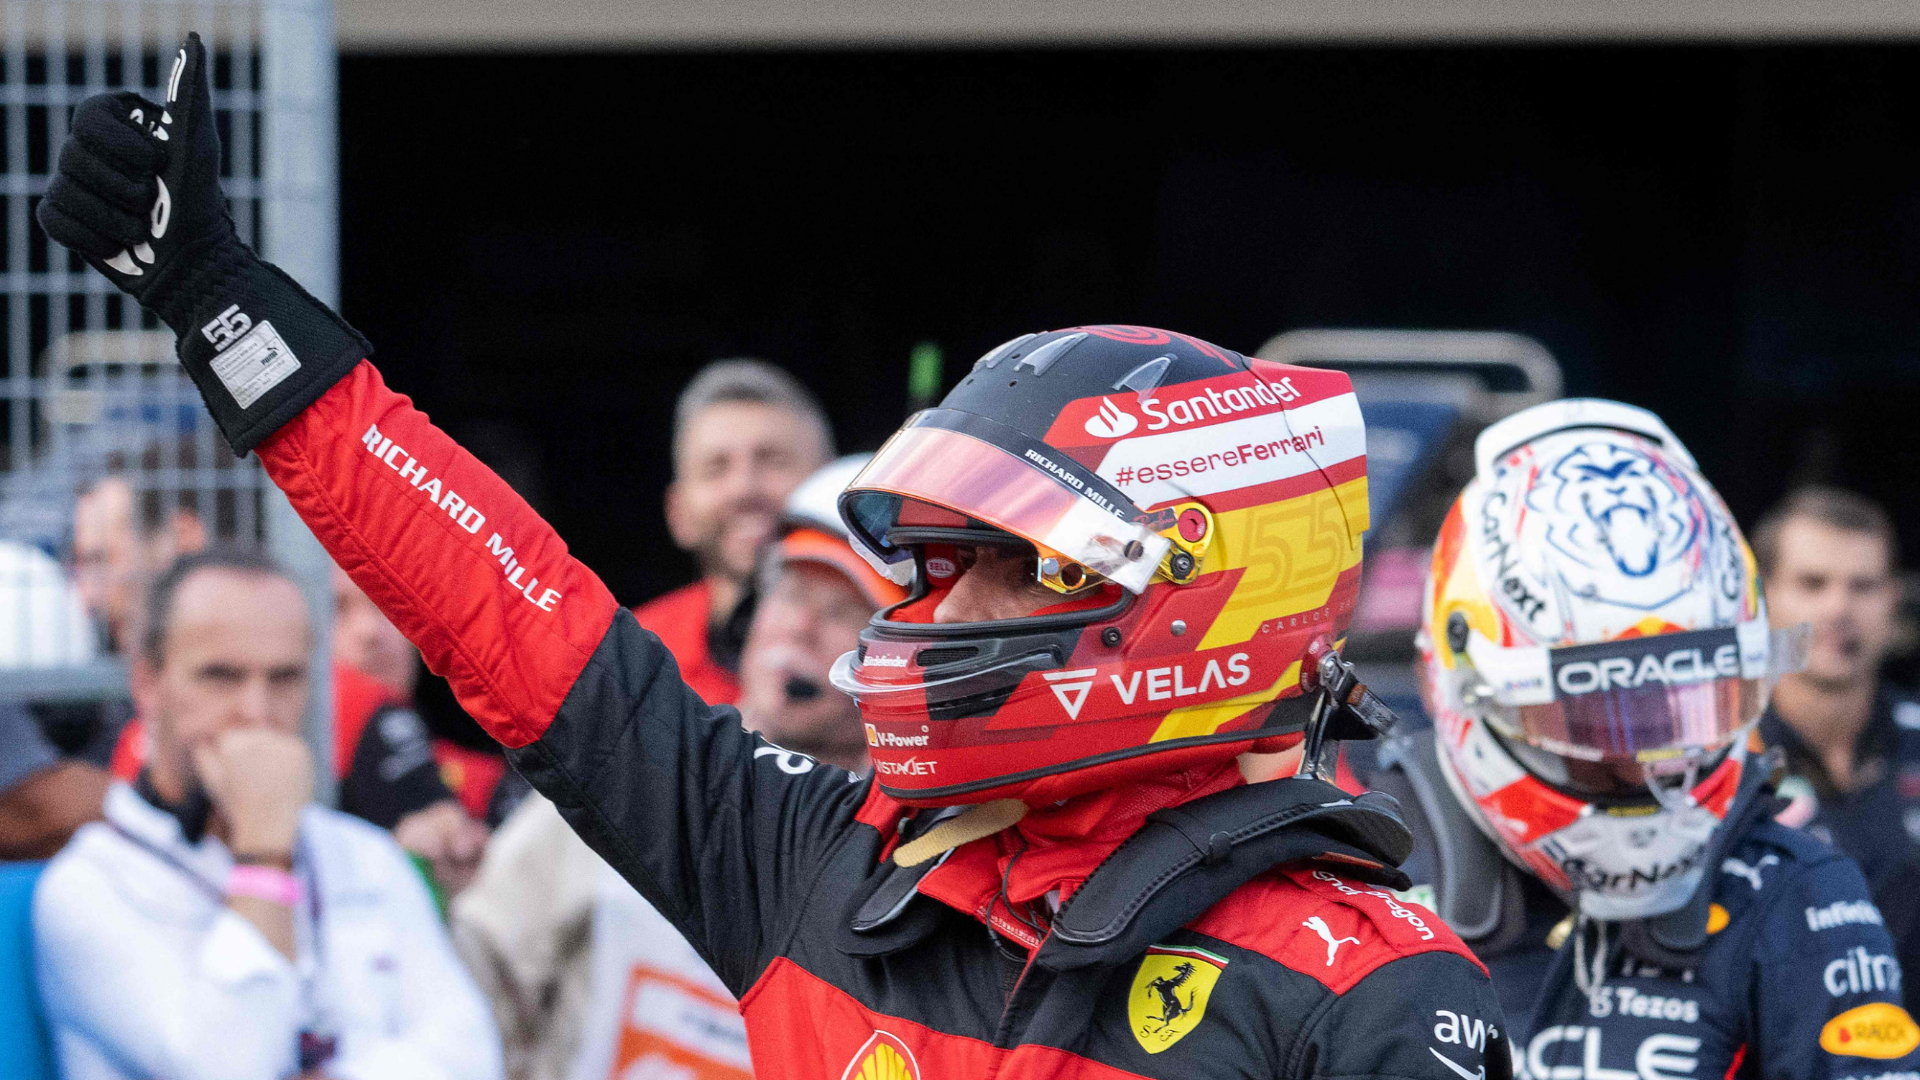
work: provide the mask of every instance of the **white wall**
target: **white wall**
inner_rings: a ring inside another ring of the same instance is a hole
[[[1420,42],[1518,41],[1887,39],[1920,37],[1920,0],[1264,0],[718,0],[336,0],[341,48],[348,51],[498,47],[538,49],[652,46],[1022,44],[1101,43]]]

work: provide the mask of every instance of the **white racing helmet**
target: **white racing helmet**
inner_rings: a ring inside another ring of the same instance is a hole
[[[1611,401],[1576,399],[1537,405],[1489,427],[1475,442],[1476,475],[1450,511],[1437,540],[1424,598],[1421,677],[1449,783],[1471,814],[1510,857],[1599,920],[1647,919],[1683,907],[1702,880],[1710,838],[1729,814],[1747,758],[1749,736],[1777,676],[1803,662],[1804,631],[1770,631],[1753,556],[1716,492],[1698,473],[1693,458],[1659,419],[1645,410]]]

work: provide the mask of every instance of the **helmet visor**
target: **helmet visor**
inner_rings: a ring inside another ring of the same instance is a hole
[[[1500,648],[1475,634],[1469,641],[1468,653],[1492,697],[1484,705],[1487,717],[1504,735],[1573,759],[1592,762],[1625,760],[1648,764],[1722,747],[1761,715],[1773,682],[1781,672],[1797,668],[1799,630],[1771,632],[1762,621],[1721,628],[1623,639],[1555,648]]]
[[[930,414],[922,413],[888,441],[841,497],[841,512],[852,532],[885,563],[897,563],[911,557],[907,545],[895,536],[909,500],[943,507],[1033,543],[1043,553],[1071,560],[1137,594],[1144,590],[1172,542],[1146,527],[1130,500],[1106,498],[1104,482],[1062,454],[1029,447],[1021,456],[979,435],[926,422]]]
[[[1539,704],[1497,709],[1490,719],[1508,735],[1573,759],[1594,762],[1627,760],[1645,765],[1723,746],[1759,717],[1767,698],[1767,685],[1761,680],[1734,677],[1676,686],[1659,684],[1618,687]]]

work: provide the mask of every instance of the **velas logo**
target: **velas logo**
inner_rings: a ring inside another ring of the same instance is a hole
[[[1051,689],[1070,719],[1076,719],[1093,684],[1093,678],[1098,670],[1094,668],[1086,668],[1044,673],[1042,678],[1050,684]]]
[[[1168,946],[1150,947],[1133,980],[1128,1007],[1130,1029],[1137,1041],[1148,1054],[1157,1054],[1178,1042],[1202,1022],[1212,991],[1229,962],[1225,957],[1199,948]]]
[[[1119,438],[1132,432],[1138,425],[1138,419],[1130,414],[1119,409],[1111,399],[1103,396],[1099,411],[1085,422],[1084,427],[1088,434],[1102,438]]]
[[[1892,1059],[1905,1056],[1920,1046],[1920,1028],[1903,1008],[1886,1002],[1873,1002],[1846,1011],[1834,1017],[1821,1029],[1820,1046],[1830,1054],[1881,1059]]]
[[[840,1080],[921,1080],[921,1075],[911,1050],[899,1038],[885,1031],[876,1031],[853,1056]]]

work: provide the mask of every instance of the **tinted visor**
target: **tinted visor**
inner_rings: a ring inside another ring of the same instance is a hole
[[[1715,750],[1642,762],[1626,759],[1587,761],[1556,754],[1515,739],[1504,738],[1496,727],[1492,736],[1534,776],[1562,792],[1603,805],[1647,805],[1655,785],[1671,788],[1676,780],[1684,779],[1690,768],[1698,778],[1707,778],[1726,758],[1738,742],[1731,741]]]
[[[1767,686],[1758,679],[1728,678],[1680,686],[1652,685],[1613,689],[1505,711],[1513,735],[1556,751],[1593,760],[1618,759],[1646,760],[1651,752],[1713,748],[1728,741],[1759,716],[1767,700]],[[1580,753],[1568,753],[1562,746],[1579,747]]]
[[[1499,660],[1511,684],[1528,688],[1488,703],[1488,720],[1507,736],[1569,758],[1590,762],[1619,761],[1646,763],[1687,756],[1722,746],[1758,718],[1765,705],[1774,673],[1768,632],[1763,623],[1746,629],[1730,627],[1624,639],[1543,650],[1507,650]],[[1470,649],[1476,661],[1497,659],[1486,650]],[[1525,660],[1536,665],[1529,674]]]
[[[1103,493],[1106,485],[1085,468],[1063,456],[1030,447],[1019,455],[986,438],[926,421],[934,410],[919,415],[888,442],[840,497],[841,512],[852,532],[884,562],[892,564],[911,558],[907,545],[897,534],[914,501],[948,509],[1032,543],[1043,554],[1071,560],[1137,594],[1145,588],[1171,543],[1136,520],[1138,510],[1124,499],[1118,507]]]

